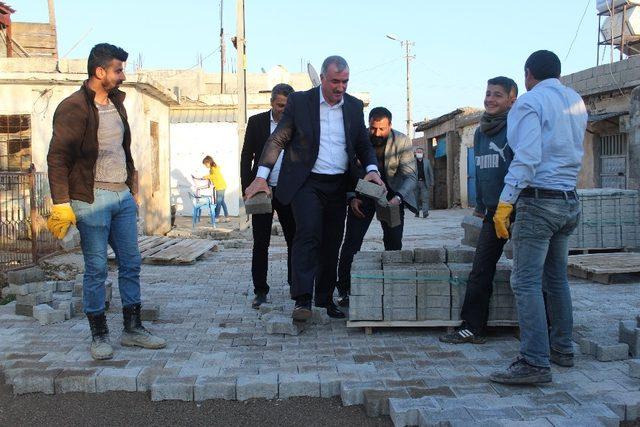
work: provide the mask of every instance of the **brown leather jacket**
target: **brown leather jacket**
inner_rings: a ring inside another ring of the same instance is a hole
[[[50,189],[54,204],[66,203],[73,199],[93,203],[94,176],[99,147],[97,135],[99,123],[99,114],[94,102],[95,92],[90,89],[86,80],[80,89],[62,101],[57,108],[53,117],[53,133],[47,158]],[[126,159],[127,178],[126,183],[133,193],[133,183],[134,165],[130,149],[131,141],[131,133],[127,118],[126,111],[123,104],[126,94],[117,89],[110,92],[109,97],[121,116],[125,129],[123,143]]]

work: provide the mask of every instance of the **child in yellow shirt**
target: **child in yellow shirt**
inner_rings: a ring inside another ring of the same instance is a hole
[[[228,217],[228,209],[224,199],[224,196],[227,185],[220,168],[215,162],[211,156],[207,155],[203,160],[203,165],[209,168],[209,175],[204,176],[203,179],[209,179],[215,188],[215,197],[216,201],[215,216],[216,220],[220,213],[221,207],[226,218]]]

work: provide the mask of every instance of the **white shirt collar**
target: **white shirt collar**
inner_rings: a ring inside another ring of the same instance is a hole
[[[277,123],[274,118],[273,115],[273,110],[270,110],[270,119],[271,123],[277,124]]]
[[[327,103],[323,95],[322,88],[323,87],[319,86],[319,90],[320,96],[319,98],[320,104],[324,103],[331,108],[341,107],[344,103],[344,94],[343,96],[339,103],[336,103],[338,104],[332,106]]]

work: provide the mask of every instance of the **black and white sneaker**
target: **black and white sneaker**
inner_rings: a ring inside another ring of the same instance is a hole
[[[476,335],[467,328],[459,328],[452,333],[440,336],[439,339],[441,342],[455,344],[471,343],[476,344],[482,344],[486,342],[486,338],[482,336]]]

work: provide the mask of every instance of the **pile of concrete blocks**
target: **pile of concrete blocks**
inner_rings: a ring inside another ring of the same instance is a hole
[[[577,249],[582,248],[635,248],[640,247],[640,212],[638,196],[638,192],[634,190],[604,189],[583,189],[578,191],[581,214],[577,227],[569,238],[569,247]]]
[[[19,315],[33,317],[39,321],[41,325],[45,325],[64,321],[72,316],[72,310],[71,305],[62,294],[71,290],[70,282],[60,281],[44,281],[44,271],[38,267],[30,267],[24,269],[9,271],[7,277],[9,284],[8,293],[16,296],[15,314]]]
[[[461,246],[422,248],[411,250],[376,252],[361,252],[357,254],[352,267],[350,307],[349,316],[352,321],[364,320],[373,321],[438,321],[460,320],[460,312],[466,292],[466,284],[470,273],[475,252],[472,248]],[[489,320],[511,322],[518,321],[515,300],[509,284],[511,266],[510,262],[499,262],[494,282],[494,290],[490,303]]]
[[[483,222],[482,218],[472,215],[466,215],[463,219],[461,225],[464,231],[464,236],[461,240],[462,244],[467,246],[476,247],[478,242]]]

